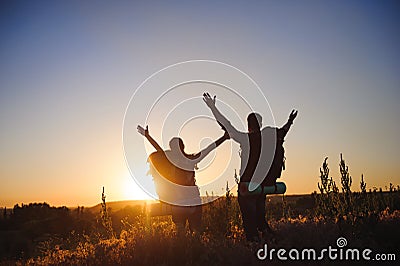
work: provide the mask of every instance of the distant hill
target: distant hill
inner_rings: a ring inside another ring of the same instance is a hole
[[[106,202],[107,206],[107,208],[111,208],[111,211],[114,212],[124,208],[128,206],[132,206],[150,204],[158,203],[160,201],[154,200],[126,200],[124,201],[116,201]],[[305,194],[303,195],[285,195],[285,199],[287,203],[294,203],[301,199],[302,200],[307,199],[311,199],[311,195],[309,194]],[[275,203],[279,202],[283,200],[282,195],[271,195],[267,197],[267,202],[274,203]],[[101,208],[101,203],[91,207],[87,207],[87,209],[91,212],[95,214],[99,213]],[[204,202],[205,201],[205,197],[203,197]]]
[[[128,206],[132,206],[157,203],[160,201],[154,200],[127,200],[123,201],[114,201],[106,202],[108,208],[110,208],[114,212],[124,208]],[[305,194],[303,195],[285,195],[285,199],[287,203],[294,203],[300,200],[311,200],[311,194]],[[282,195],[269,195],[266,202],[275,203],[279,202],[283,200]],[[99,214],[101,207],[101,203],[90,207],[83,207],[87,210],[94,214]],[[7,215],[11,215],[13,208],[7,208]],[[4,208],[0,206],[0,215],[3,216]],[[77,207],[69,207],[70,210],[75,210]],[[204,202],[207,197],[202,197]],[[210,200],[211,196],[207,199]]]
[[[159,202],[155,200],[126,200],[124,201],[116,201],[106,202],[107,208],[111,208],[112,212],[117,211],[124,208],[128,206],[134,206],[139,205],[143,206],[145,204],[151,204]],[[87,209],[91,212],[96,214],[100,212],[101,208],[101,203],[91,207],[87,207]]]

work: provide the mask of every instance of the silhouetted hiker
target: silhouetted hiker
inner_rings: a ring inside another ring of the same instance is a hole
[[[194,154],[187,154],[184,150],[185,146],[181,138],[175,137],[171,139],[169,143],[170,149],[164,151],[161,146],[150,136],[147,125],[145,129],[139,125],[137,128],[139,133],[146,137],[157,151],[149,156],[150,163],[156,168],[156,173],[152,173],[153,177],[158,175],[164,177],[160,180],[166,187],[161,189],[162,196],[167,203],[173,202],[172,207],[172,221],[176,224],[178,233],[183,232],[187,220],[191,231],[197,231],[201,229],[201,221],[202,211],[200,194],[195,179],[195,171],[199,162],[203,159],[213,150],[229,138],[227,132],[217,140],[199,152]],[[177,185],[171,185],[166,179]],[[163,200],[159,194],[161,202]]]
[[[240,144],[241,151],[240,154],[241,159],[240,178],[238,193],[238,199],[242,215],[243,224],[247,240],[254,241],[258,241],[258,230],[262,232],[264,238],[272,232],[265,218],[265,194],[246,196],[243,195],[246,190],[253,190],[257,186],[268,186],[275,185],[276,179],[280,177],[282,168],[284,167],[284,152],[282,144],[289,129],[297,115],[297,111],[293,110],[290,115],[287,123],[281,128],[265,127],[261,130],[262,122],[262,118],[260,114],[254,113],[250,113],[247,118],[248,126],[248,132],[242,132],[233,127],[229,121],[225,118],[215,106],[216,96],[213,98],[207,93],[203,93],[203,99],[212,112],[215,118],[228,132],[231,138]],[[244,184],[249,182],[248,187]]]

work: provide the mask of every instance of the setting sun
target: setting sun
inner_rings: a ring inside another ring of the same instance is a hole
[[[142,190],[136,183],[133,179],[133,178],[129,176],[124,178],[121,189],[123,192],[121,196],[121,199],[131,200],[146,199],[153,199],[143,191]]]

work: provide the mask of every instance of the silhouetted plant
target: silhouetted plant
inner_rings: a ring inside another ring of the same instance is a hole
[[[339,192],[336,190],[338,190],[336,185],[332,178],[332,177],[329,176],[330,169],[329,169],[327,161],[328,157],[327,156],[324,160],[322,167],[322,170],[320,167],[320,174],[321,186],[319,182],[318,183],[318,187],[320,190],[321,194],[329,194],[333,192]]]
[[[342,154],[340,154],[340,162],[339,167],[340,165],[341,180],[342,188],[342,192],[347,194],[351,194],[351,191],[352,179],[349,173],[348,167],[345,163],[345,161],[343,158]]]
[[[333,217],[337,215],[337,207],[338,189],[335,182],[331,176],[329,176],[330,170],[327,161],[328,157],[326,157],[320,169],[320,182],[318,182],[318,187],[321,194],[318,196],[317,194],[316,200],[317,206],[316,213],[323,216],[328,217]]]
[[[228,206],[230,206],[230,203],[233,195],[232,194],[230,191],[228,182],[227,180],[226,185],[225,191],[226,191],[225,195],[226,201]]]
[[[239,184],[240,179],[239,181],[239,175],[238,177],[237,172],[235,168],[234,175],[234,179],[237,185],[238,184]]]
[[[353,198],[352,191],[351,192],[352,179],[349,172],[349,169],[344,160],[342,154],[340,154],[340,161],[339,165],[341,177],[342,192],[341,196],[342,202],[340,210],[340,215],[344,215],[353,214],[355,213],[355,207],[352,202]]]
[[[360,188],[360,192],[355,192],[351,191],[352,179],[350,175],[349,168],[346,164],[341,153],[339,167],[341,178],[341,194],[332,177],[329,176],[329,168],[327,162],[327,158],[325,158],[320,172],[320,182],[318,182],[318,187],[321,193],[314,195],[316,203],[316,214],[321,215],[326,218],[334,218],[339,221],[343,220],[350,221],[353,225],[360,219],[367,217],[375,220],[379,213],[385,210],[392,211],[400,207],[400,193],[396,191],[395,187],[391,184],[386,188],[386,192],[375,187],[367,193],[367,185],[363,175],[361,175]]]
[[[366,185],[368,185],[364,182],[364,178],[362,173],[361,178],[360,186],[361,192],[365,194],[366,192]]]
[[[101,222],[106,232],[108,237],[115,237],[115,236],[112,225],[112,221],[110,215],[109,215],[106,203],[106,197],[104,189],[104,187],[103,186],[102,195],[102,200],[100,212],[101,218]]]

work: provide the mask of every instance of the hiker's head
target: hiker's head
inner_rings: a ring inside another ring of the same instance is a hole
[[[169,145],[171,150],[174,151],[179,151],[184,152],[184,149],[185,147],[182,139],[178,137],[174,137],[170,140]]]
[[[260,129],[262,125],[262,117],[260,114],[256,113],[250,113],[247,118],[248,126],[248,130],[249,132],[260,131]]]

